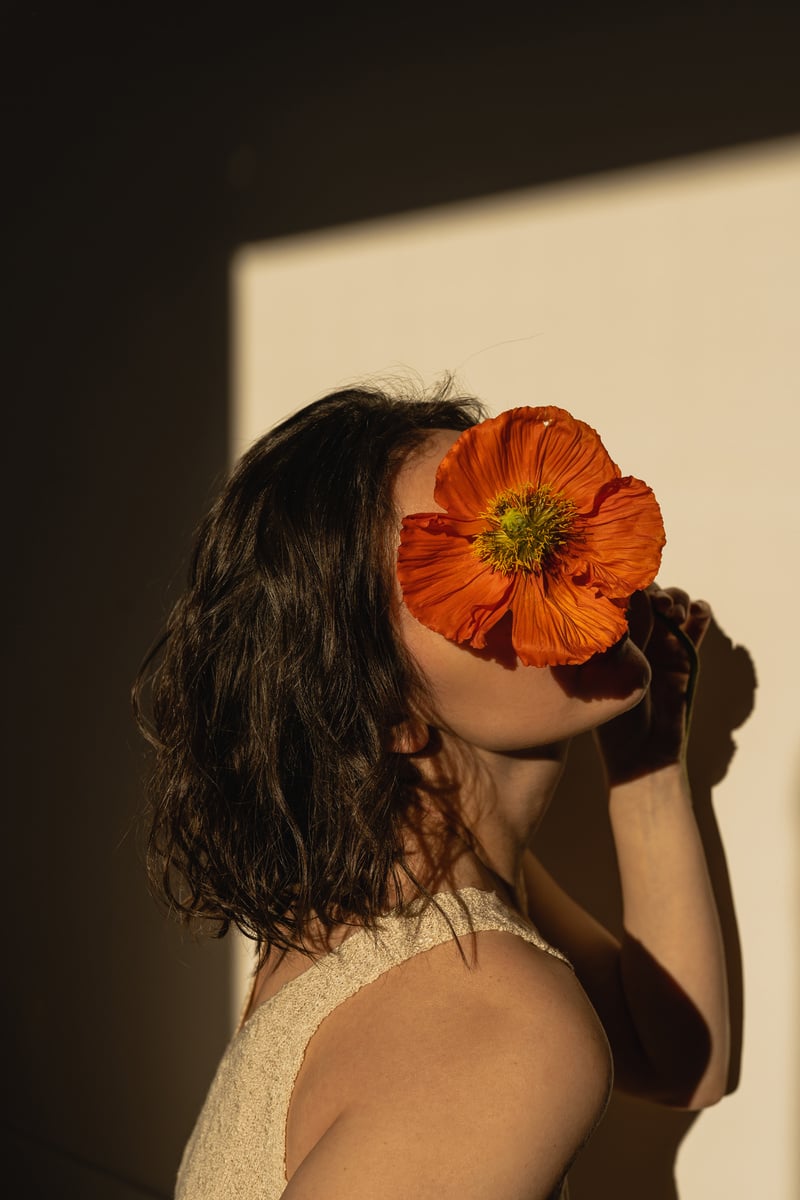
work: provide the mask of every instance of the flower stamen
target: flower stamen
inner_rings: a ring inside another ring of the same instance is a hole
[[[544,484],[538,488],[529,483],[504,491],[494,498],[480,517],[488,522],[489,527],[474,538],[473,551],[479,559],[490,564],[493,569],[504,574],[511,574],[518,571],[540,573],[546,561],[566,543],[574,532],[576,508],[573,502]]]

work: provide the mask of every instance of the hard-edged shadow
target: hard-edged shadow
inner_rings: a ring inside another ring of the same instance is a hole
[[[688,761],[698,825],[704,844],[720,916],[727,960],[731,1013],[732,1047],[729,1090],[738,1084],[742,1043],[743,993],[741,952],[727,864],[712,805],[712,790],[725,776],[737,749],[731,733],[745,722],[753,708],[756,685],[755,669],[747,649],[737,646],[713,622],[703,642]],[[621,897],[600,765],[591,735],[584,735],[573,742],[562,783],[537,836],[537,853],[547,868],[571,894],[618,936],[622,931]],[[702,1114],[673,1110],[615,1093],[602,1123],[570,1172],[571,1200],[593,1200],[612,1196],[617,1200],[678,1200],[675,1178],[675,1164],[679,1148],[690,1127]]]

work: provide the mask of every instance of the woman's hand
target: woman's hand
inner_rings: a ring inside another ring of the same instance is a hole
[[[662,589],[654,584],[644,592],[636,592],[631,600],[629,624],[631,638],[647,656],[652,672],[651,683],[643,700],[633,709],[599,727],[595,734],[610,786],[630,781],[670,765],[684,763],[692,696],[697,669],[697,651],[711,621],[711,610],[704,601],[691,602],[687,593],[677,588]]]

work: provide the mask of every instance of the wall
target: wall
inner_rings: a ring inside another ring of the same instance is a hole
[[[417,370],[428,382],[444,369],[456,369],[462,386],[484,397],[495,411],[521,403],[558,403],[598,427],[617,462],[652,484],[662,504],[669,538],[661,576],[713,601],[718,627],[709,645],[697,734],[715,743],[694,757],[699,804],[711,794],[727,861],[719,846],[709,804],[702,811],[724,913],[737,1006],[741,1000],[730,878],[743,951],[747,1021],[740,1088],[700,1119],[618,1105],[575,1173],[575,1198],[594,1195],[669,1197],[674,1158],[681,1200],[717,1195],[744,1199],[756,1194],[789,1200],[799,1183],[791,1147],[798,1116],[796,895],[798,770],[794,689],[797,656],[787,623],[800,578],[796,558],[800,503],[796,462],[800,289],[800,141],[789,140],[671,164],[246,247],[237,254],[232,273],[234,324],[232,444],[236,454],[274,421],[317,396],[358,378]],[[546,853],[581,898],[592,902],[591,859],[579,845],[576,862],[558,846],[556,815],[544,835]]]
[[[354,3],[308,14],[304,6],[271,6],[241,22],[198,7],[190,16],[167,7],[124,23],[106,6],[7,5],[3,152],[7,307],[4,317],[4,567],[4,851],[7,1071],[2,1151],[5,1180],[22,1196],[113,1199],[170,1194],[178,1158],[229,1029],[229,945],[183,938],[145,892],[139,817],[146,761],[127,703],[130,680],[181,584],[192,532],[228,462],[228,272],[231,255],[242,244],[330,226],[770,137],[800,129],[796,12],[780,0],[750,6],[528,6],[514,15],[401,9]],[[509,335],[505,317],[496,329],[481,311],[465,339],[439,340],[428,360],[415,345],[390,347],[368,363],[343,341],[342,373],[383,366],[402,354],[426,372],[460,363],[474,350]],[[472,377],[491,400],[504,400],[491,380]],[[510,375],[529,367],[511,346]],[[315,387],[331,386],[324,363]]]

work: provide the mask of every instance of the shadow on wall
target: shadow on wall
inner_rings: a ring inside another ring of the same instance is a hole
[[[752,711],[756,685],[755,669],[747,650],[735,644],[713,623],[702,646],[702,668],[696,697],[688,762],[698,824],[703,838],[720,915],[727,958],[731,1007],[732,1049],[729,1090],[738,1085],[742,1042],[743,993],[741,953],[727,864],[712,806],[712,789],[725,777],[736,749],[731,731],[742,725]],[[574,742],[563,779],[537,838],[537,852],[545,865],[572,895],[617,934],[622,930],[621,902],[613,843],[607,817],[600,766],[590,734]],[[617,1200],[678,1200],[674,1167],[681,1141],[702,1114],[672,1110],[614,1093],[606,1116],[569,1175],[572,1200],[594,1200],[599,1196],[612,1196]]]

